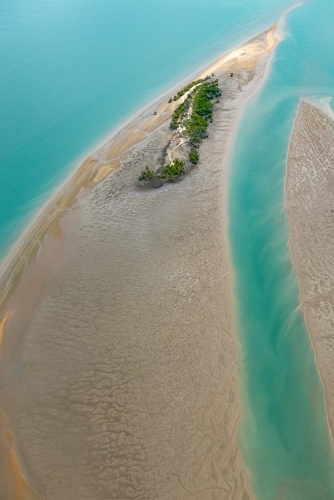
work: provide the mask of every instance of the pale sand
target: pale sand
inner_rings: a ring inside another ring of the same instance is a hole
[[[38,496],[30,488],[22,474],[19,463],[18,463],[13,445],[13,440],[6,421],[3,414],[0,411],[0,431],[2,439],[0,441],[0,453],[2,464],[0,471],[0,482],[1,486],[0,495],[1,500],[13,499],[16,500],[39,500]]]
[[[333,199],[334,177],[334,121],[318,108],[302,100],[293,131],[289,150],[286,186],[287,207],[289,212],[291,233],[290,241],[293,261],[297,270],[300,284],[301,302],[316,355],[318,367],[324,383],[329,422],[333,436],[334,432],[334,272],[334,208]]]
[[[103,180],[113,171],[120,167],[121,162],[118,160],[113,160],[110,164],[106,165],[100,165],[97,170],[96,174],[94,175],[93,180],[94,184],[97,184]]]
[[[4,280],[5,297],[0,316],[5,332],[2,344],[0,371],[0,408],[6,417],[14,443],[9,446],[0,440],[0,451],[5,449],[0,466],[0,488],[4,491],[16,488],[2,500],[27,499],[33,490],[40,499],[57,500],[151,499],[182,500],[249,499],[250,495],[236,439],[240,411],[236,381],[236,341],[233,330],[229,299],[230,277],[226,251],[224,210],[226,158],[228,143],[244,101],[256,88],[264,74],[266,58],[261,58],[256,70],[240,71],[232,79],[226,71],[218,76],[224,93],[216,107],[214,123],[209,127],[209,139],[202,143],[200,164],[180,182],[155,190],[139,191],[135,182],[144,166],[159,163],[170,135],[166,122],[167,104],[163,103],[157,114],[124,130],[127,146],[131,145],[131,133],[146,132],[149,136],[127,150],[127,159],[113,158],[104,163],[100,158],[110,150],[121,135],[86,161],[52,206],[47,209],[42,224],[36,225],[16,263],[9,267],[9,287]],[[14,486],[7,485],[5,477],[14,478]],[[79,196],[82,186],[86,187],[85,196]],[[115,154],[125,155],[121,145]]]
[[[0,323],[0,354],[1,352],[2,342],[4,330],[7,322],[10,316],[10,312],[8,312],[4,317]]]
[[[104,157],[105,160],[108,160],[120,157],[122,153],[123,153],[130,148],[147,137],[147,134],[140,131],[129,130],[124,133],[108,150],[105,154]]]
[[[256,67],[259,57],[264,54],[271,51],[278,42],[279,38],[277,32],[277,26],[275,25],[261,37],[258,37],[247,44],[232,51],[218,59],[205,71],[198,77],[202,78],[208,74],[218,72],[224,69],[251,69]]]

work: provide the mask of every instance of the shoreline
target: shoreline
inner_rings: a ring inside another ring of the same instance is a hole
[[[19,262],[21,256],[26,260],[29,256],[29,248],[25,251],[26,241],[33,240],[31,251],[37,242],[35,236],[37,232],[37,239],[41,240],[47,230],[46,226],[50,225],[67,210],[71,208],[85,187],[89,189],[98,183],[102,182],[110,173],[121,165],[121,161],[115,168],[108,169],[108,163],[113,163],[113,157],[108,160],[103,158],[101,163],[89,160],[97,160],[109,145],[109,149],[129,131],[131,126],[142,117],[143,123],[156,110],[162,106],[169,111],[160,125],[170,118],[172,112],[182,99],[180,99],[168,105],[168,98],[179,88],[184,84],[195,79],[202,78],[214,71],[221,71],[224,67],[229,68],[232,60],[231,69],[235,68],[238,55],[243,59],[240,69],[249,69],[255,65],[258,57],[272,49],[274,41],[273,35],[278,25],[274,25],[235,49],[224,53],[202,69],[194,73],[190,79],[184,80],[149,105],[144,107],[138,114],[134,115],[100,143],[98,147],[81,161],[78,161],[79,166],[56,188],[48,201],[39,209],[37,214],[9,251],[0,268],[0,308],[4,300],[4,296],[7,292],[8,285],[7,281],[11,281],[10,276],[6,281],[6,276],[12,272],[14,273],[13,280],[21,268]],[[121,156],[133,147],[138,142],[134,142],[122,151]],[[243,54],[245,47],[254,54],[249,62],[250,53]],[[265,35],[269,41],[268,47],[264,48],[263,43]],[[91,178],[95,168],[99,166],[101,171]],[[159,125],[154,126],[149,135],[157,129]],[[70,199],[66,199],[69,193],[74,196]],[[39,232],[40,225],[44,226]],[[17,270],[15,260],[19,266]],[[149,129],[151,124],[147,123]],[[77,180],[81,182],[76,185]]]

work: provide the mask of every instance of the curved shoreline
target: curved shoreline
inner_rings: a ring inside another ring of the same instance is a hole
[[[64,212],[70,209],[76,202],[82,190],[90,189],[105,179],[111,172],[119,167],[126,154],[132,147],[143,139],[150,136],[159,126],[170,118],[174,110],[183,98],[168,104],[168,99],[177,87],[175,86],[167,97],[158,99],[130,120],[84,160],[76,170],[69,176],[36,217],[23,235],[9,252],[0,269],[0,308],[4,302],[10,287],[19,276],[31,254],[38,251],[38,247],[43,237],[52,223],[57,222]],[[258,59],[261,55],[271,50],[276,42],[274,36],[276,25],[275,25],[243,45],[226,53],[195,74],[196,78],[202,78],[215,71],[219,72],[225,68],[250,69],[255,67]],[[137,133],[138,131],[146,135],[140,139]],[[158,112],[155,116],[151,115],[154,111]],[[266,35],[266,46],[263,39]]]

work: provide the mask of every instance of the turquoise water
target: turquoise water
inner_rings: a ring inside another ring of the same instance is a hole
[[[0,140],[0,261],[55,188],[75,167],[79,159],[134,113],[214,57],[274,23],[286,7],[292,4],[292,0],[184,0],[121,0],[0,0]]]
[[[242,423],[239,436],[244,458],[251,475],[252,486],[258,500],[327,500],[334,498],[334,460],[327,428],[323,389],[316,368],[314,356],[299,304],[297,276],[291,262],[288,246],[289,228],[284,206],[284,180],[289,139],[300,98],[305,97],[316,100],[322,97],[334,96],[334,32],[332,22],[334,15],[334,3],[324,0],[316,0],[307,3],[289,13],[285,28],[285,38],[278,47],[268,77],[262,87],[247,103],[235,140],[235,147],[230,167],[229,192],[229,230],[232,260],[235,268],[235,304],[236,320],[242,346],[240,352],[240,366],[245,416]]]

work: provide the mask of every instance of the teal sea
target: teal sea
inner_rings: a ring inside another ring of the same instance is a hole
[[[217,56],[274,24],[285,10],[296,3],[291,0],[143,0],[57,0],[0,0],[0,129],[0,256],[2,260],[50,196],[74,169],[82,158],[135,113]],[[334,500],[334,459],[327,427],[323,390],[316,368],[314,355],[299,306],[298,283],[288,249],[289,226],[284,206],[284,181],[288,144],[300,96],[315,100],[334,96],[334,3],[330,0],[310,0],[288,13],[283,30],[284,38],[277,48],[264,84],[247,103],[234,138],[234,150],[230,163],[228,204],[231,257],[235,272],[234,287],[234,304],[236,324],[240,340],[239,369],[244,415],[239,434],[240,443],[256,500]]]
[[[334,33],[331,20],[334,15],[334,4],[326,0],[317,0],[305,3],[288,14],[284,28],[284,38],[277,48],[269,74],[263,85],[246,104],[235,138],[229,173],[229,231],[232,261],[235,269],[234,293],[236,322],[241,342],[239,361],[242,395],[245,413],[239,436],[245,462],[251,473],[252,486],[257,500],[327,500],[334,498],[334,458],[327,426],[323,389],[316,367],[314,355],[300,308],[297,275],[292,265],[288,246],[289,228],[285,209],[284,182],[289,141],[300,98],[305,97],[318,103],[322,97],[334,97]]]

